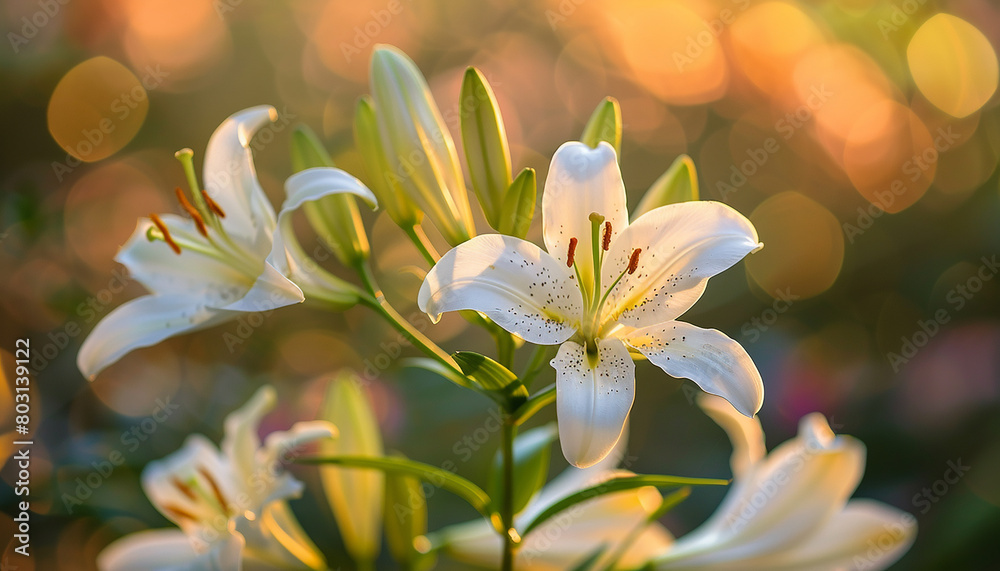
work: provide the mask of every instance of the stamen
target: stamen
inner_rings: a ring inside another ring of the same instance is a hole
[[[191,191],[195,206],[202,217],[203,221],[211,219],[209,210],[199,189],[200,188],[194,168],[193,157],[194,152],[189,148],[185,148],[176,152],[175,156],[181,164]]]
[[[189,215],[195,223],[199,233],[205,237],[208,237],[207,229],[204,221],[199,212],[191,204],[187,199],[180,187],[176,187],[175,191],[178,201],[182,207]]]
[[[198,470],[201,475],[207,480],[216,498],[223,510],[227,513],[229,512],[229,508],[228,503],[217,483],[208,470],[203,467],[199,467]]]
[[[639,256],[642,250],[641,248],[636,248],[632,253],[630,258],[628,267],[627,272],[630,275],[634,273],[637,269],[639,260]]]
[[[196,500],[196,496],[193,489],[191,487],[174,476],[171,480],[172,484],[182,493],[192,501]]]
[[[194,514],[172,504],[168,504],[163,506],[163,510],[171,514],[180,519],[188,519],[194,522],[197,522],[197,518]]]
[[[567,267],[573,267],[575,260],[575,253],[578,242],[577,238],[574,237],[569,240],[567,263]]]
[[[207,194],[205,190],[201,190],[201,194],[210,210],[221,218],[225,218],[225,213],[221,207]]]
[[[612,231],[612,226],[610,220],[605,223],[604,233],[602,243],[602,248],[604,251],[608,251],[610,246]]]
[[[181,247],[173,240],[167,227],[159,217],[159,216],[154,213],[150,213],[149,218],[160,231],[162,235],[162,239],[169,245],[176,254],[181,255]]]

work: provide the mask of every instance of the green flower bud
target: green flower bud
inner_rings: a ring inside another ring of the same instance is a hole
[[[434,101],[424,78],[412,60],[393,46],[380,45],[373,51],[370,74],[372,93],[377,111],[376,119],[389,171],[385,174],[399,184],[407,194],[415,198],[450,244],[457,245],[469,239],[475,231],[464,181],[453,140]]]
[[[532,222],[536,205],[537,183],[534,169],[525,168],[519,174],[508,189],[504,198],[499,226],[497,230],[501,233],[522,238],[526,236]]]
[[[354,134],[356,145],[362,157],[369,175],[369,186],[378,199],[379,204],[396,224],[403,228],[415,226],[421,222],[423,214],[413,201],[406,193],[391,173],[379,135],[374,104],[370,97],[361,97],[357,104],[354,122]]]
[[[615,98],[608,96],[596,108],[590,118],[581,136],[581,142],[595,149],[601,141],[607,142],[613,146],[620,162],[622,131],[622,117],[619,103]]]
[[[699,199],[699,190],[695,166],[691,158],[686,155],[680,155],[673,163],[651,186],[647,191],[632,215],[632,219],[660,206],[687,201],[694,201]]]
[[[499,230],[502,224],[502,210],[504,197],[512,181],[510,154],[502,117],[491,87],[481,72],[471,66],[465,73],[460,96],[462,142],[472,184],[487,220],[493,228]]]

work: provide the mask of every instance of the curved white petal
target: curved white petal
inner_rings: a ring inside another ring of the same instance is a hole
[[[763,383],[757,368],[742,346],[718,330],[699,328],[684,322],[671,321],[632,331],[624,336],[624,341],[647,357],[650,361],[672,376],[691,379],[704,391],[725,398],[742,414],[751,417],[761,408],[763,401]]]
[[[754,227],[742,214],[720,202],[694,201],[663,206],[641,216],[612,241],[603,264],[603,284],[611,284],[627,269],[633,252],[640,248],[637,268],[633,274],[626,274],[608,296],[602,316],[604,322],[616,321],[634,327],[643,327],[677,318],[691,307],[703,293],[707,279],[729,268],[745,256],[761,247]]]
[[[267,254],[271,245],[271,235],[275,225],[274,210],[257,181],[250,144],[253,135],[261,128],[277,120],[277,112],[272,106],[262,105],[240,111],[227,118],[210,137],[205,154],[203,180],[207,193],[222,209],[226,215],[222,223],[228,234],[251,246],[251,250],[262,260]]]
[[[211,558],[209,554],[200,554],[196,552],[185,534],[176,528],[169,528],[137,532],[125,536],[113,542],[103,549],[97,559],[97,566],[100,571],[160,571],[186,569],[210,569],[208,565],[199,565],[199,559]]]
[[[691,533],[680,538],[662,559],[665,568],[674,569],[727,568],[725,564],[772,554],[793,547],[823,527],[829,519],[842,510],[848,498],[856,488],[863,473],[865,452],[864,445],[851,437],[834,435],[821,415],[814,413],[801,420],[798,437],[782,444],[735,483],[720,507],[707,522]]]
[[[349,284],[324,271],[320,271],[315,261],[304,252],[294,232],[291,215],[306,203],[319,200],[327,196],[339,194],[352,194],[360,198],[374,208],[378,206],[374,194],[360,181],[342,170],[333,168],[312,168],[297,173],[288,178],[285,184],[286,198],[279,213],[271,251],[266,261],[290,280],[302,287],[314,286],[318,289],[331,288],[338,290],[350,288]]]
[[[900,558],[913,543],[917,530],[916,520],[912,515],[876,501],[866,500],[852,500],[838,513],[831,518],[808,538],[792,547],[741,567],[746,570],[767,568],[777,571],[827,571],[833,569],[860,569],[879,571],[887,568]]]
[[[476,237],[447,252],[430,271],[421,286],[418,297],[419,308],[436,320],[442,312],[468,309],[483,312],[502,328],[523,338],[529,342],[540,344],[557,344],[569,339],[575,332],[582,314],[582,297],[571,270],[532,243],[509,236],[487,234]]]
[[[720,397],[706,393],[700,393],[697,401],[702,410],[725,431],[732,445],[731,466],[734,477],[741,478],[752,466],[766,456],[765,438],[759,420],[756,416],[748,417],[740,413],[727,401]]]
[[[231,303],[221,308],[229,311],[252,312],[262,312],[303,302],[305,297],[300,287],[283,275],[269,263],[265,263],[260,274],[252,286],[243,296]]]
[[[257,454],[261,444],[258,434],[259,426],[262,420],[274,407],[277,401],[277,394],[273,387],[266,385],[258,389],[247,402],[227,416],[224,422],[224,436],[220,444],[221,451],[227,461],[234,467],[237,476],[248,480],[257,468]]]
[[[557,415],[561,446],[565,457],[573,465],[582,468],[594,465],[608,455],[619,440],[634,399],[634,364],[624,344],[614,337],[599,340],[596,363],[592,366],[585,347],[573,341],[563,343],[551,364],[556,369]]]
[[[185,294],[191,297],[200,295],[211,305],[220,307],[242,296],[249,288],[252,282],[249,278],[229,264],[191,250],[185,250],[178,256],[169,245],[159,240],[151,241],[147,238],[147,231],[154,226],[150,220],[143,218],[138,221],[136,229],[114,258],[128,269],[130,277],[155,294]],[[204,243],[205,239],[197,233],[193,221],[173,214],[163,214],[160,218],[175,239],[188,242]]]
[[[84,376],[91,380],[100,372],[133,350],[154,345],[178,334],[191,332],[210,327],[234,318],[235,313],[205,306],[202,300],[179,294],[143,296],[129,301],[115,309],[99,322],[84,341],[77,356],[77,365]]]
[[[625,189],[613,147],[603,141],[595,150],[580,142],[568,142],[560,146],[553,156],[545,182],[542,200],[543,234],[547,252],[566,265],[570,238],[578,239],[575,257],[585,288],[593,281],[592,224],[589,218],[595,212],[611,223],[613,236],[619,235],[628,225],[628,218]],[[599,239],[603,239],[603,227],[599,233]]]

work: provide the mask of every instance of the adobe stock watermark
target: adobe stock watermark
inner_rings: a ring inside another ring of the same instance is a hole
[[[740,189],[769,161],[770,157],[779,152],[783,147],[776,137],[767,137],[759,147],[746,149],[747,159],[738,164],[734,163],[730,165],[728,181],[721,179],[716,181],[715,186],[720,195],[720,200],[727,201],[728,197]],[[817,112],[833,97],[834,93],[826,89],[825,85],[812,86],[809,94],[803,103],[777,120],[773,127],[774,131],[785,142],[791,140],[799,130],[811,121]]]
[[[155,407],[149,416],[134,424],[128,429],[122,432],[119,440],[123,448],[115,448],[104,458],[90,462],[92,469],[86,476],[77,477],[74,481],[76,485],[72,494],[64,492],[61,498],[67,513],[72,514],[75,508],[83,505],[113,474],[118,467],[125,463],[126,454],[134,452],[156,432],[162,424],[166,423],[180,407],[167,396],[166,400],[156,398]]]
[[[936,480],[929,486],[923,488],[911,498],[912,504],[915,508],[919,508],[921,514],[925,514],[949,492],[954,485],[958,484],[965,475],[971,470],[971,466],[964,465],[960,457],[954,461],[950,460],[946,461],[946,469],[940,479]]]
[[[70,0],[37,0],[38,9],[29,16],[21,17],[20,35],[14,31],[8,32],[7,37],[15,54],[19,54],[22,47],[28,45],[42,29],[49,25],[60,13],[63,7],[70,3]]]
[[[107,111],[95,125],[81,130],[80,137],[72,149],[74,153],[67,153],[63,162],[53,161],[51,165],[58,182],[62,182],[66,175],[82,164],[84,159],[93,153],[95,148],[117,129],[119,123],[127,119],[140,103],[147,100],[148,92],[156,90],[170,74],[158,65],[147,65],[139,84],[128,91],[121,93],[110,102]]]
[[[413,0],[389,0],[383,8],[369,10],[370,18],[360,25],[354,27],[354,34],[349,42],[341,42],[339,47],[346,62],[350,63],[355,56],[361,55],[363,49],[373,44],[378,36],[389,27],[397,16],[404,12],[406,6],[413,2]]]
[[[745,338],[747,343],[755,343],[760,339],[761,335],[777,322],[779,316],[788,311],[795,301],[801,300],[801,297],[792,293],[790,287],[786,287],[784,290],[776,289],[774,293],[774,300],[770,307],[763,310],[760,315],[752,318],[741,326],[741,334]]]
[[[971,299],[982,290],[986,282],[991,281],[1000,271],[1000,265],[995,254],[988,259],[985,255],[980,259],[981,263],[974,275],[949,290],[944,297],[950,308],[938,308],[931,318],[925,320],[921,319],[917,321],[915,331],[910,335],[900,337],[901,345],[898,353],[894,352],[889,352],[886,357],[894,373],[898,373],[901,367],[906,364],[918,354],[919,350],[926,346],[942,329],[952,318],[952,312],[957,312],[963,310]]]
[[[881,217],[894,204],[898,197],[907,193],[909,189],[907,182],[901,177],[893,180],[887,189],[876,191],[875,196],[876,200],[865,207],[857,207],[858,216],[853,224],[845,221],[842,226],[849,243],[853,244],[858,237],[862,235],[873,226],[875,221]],[[951,149],[960,138],[961,134],[956,134],[950,125],[946,128],[942,127],[938,129],[931,145],[906,160],[901,167],[902,175],[908,175],[905,179],[912,183],[920,179],[940,159],[940,154]]]
[[[703,55],[705,50],[715,42],[716,42],[726,28],[734,22],[738,13],[745,11],[750,6],[750,0],[730,0],[730,3],[736,7],[735,11],[728,7],[723,7],[715,18],[706,21],[708,28],[686,38],[685,46],[683,51],[673,51],[672,58],[678,71],[682,71]]]
[[[554,31],[574,14],[580,6],[589,0],[561,0],[554,10],[550,8],[545,11],[546,19],[551,29]]]
[[[903,0],[900,4],[893,4],[891,13],[888,19],[884,18],[880,18],[877,23],[878,28],[885,40],[889,39],[890,34],[899,31],[901,27],[905,25],[919,9],[927,3],[927,0]]]

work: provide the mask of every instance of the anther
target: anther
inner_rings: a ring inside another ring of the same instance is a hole
[[[605,225],[602,243],[602,249],[608,252],[610,245],[612,233],[612,226],[610,221],[606,221]]]
[[[201,235],[208,237],[208,233],[203,218],[197,210],[188,200],[180,187],[176,187],[175,191],[178,201],[182,207],[189,215],[195,223],[196,227]]]
[[[196,496],[193,490],[190,486],[186,484],[176,477],[172,477],[171,481],[174,486],[189,499],[193,501],[196,500]]]
[[[641,248],[636,248],[632,253],[630,258],[628,267],[627,272],[629,275],[633,274],[636,270],[638,266],[639,256],[641,252]]]
[[[198,470],[201,475],[207,480],[216,498],[223,510],[227,513],[229,512],[229,506],[227,501],[217,483],[209,471],[203,467],[199,467]]]
[[[578,242],[577,238],[574,237],[569,240],[567,263],[567,267],[573,267],[575,259],[575,252]]]
[[[176,254],[181,254],[181,247],[173,240],[167,227],[157,214],[152,213],[148,216],[152,222],[160,231],[162,235],[162,239],[167,243]]]
[[[225,218],[225,213],[221,207],[204,191],[206,190],[201,190],[201,195],[204,199],[209,209],[221,218]]]
[[[196,516],[190,512],[179,507],[175,506],[171,504],[163,505],[163,510],[169,513],[178,519],[187,519],[194,522],[198,521]]]

